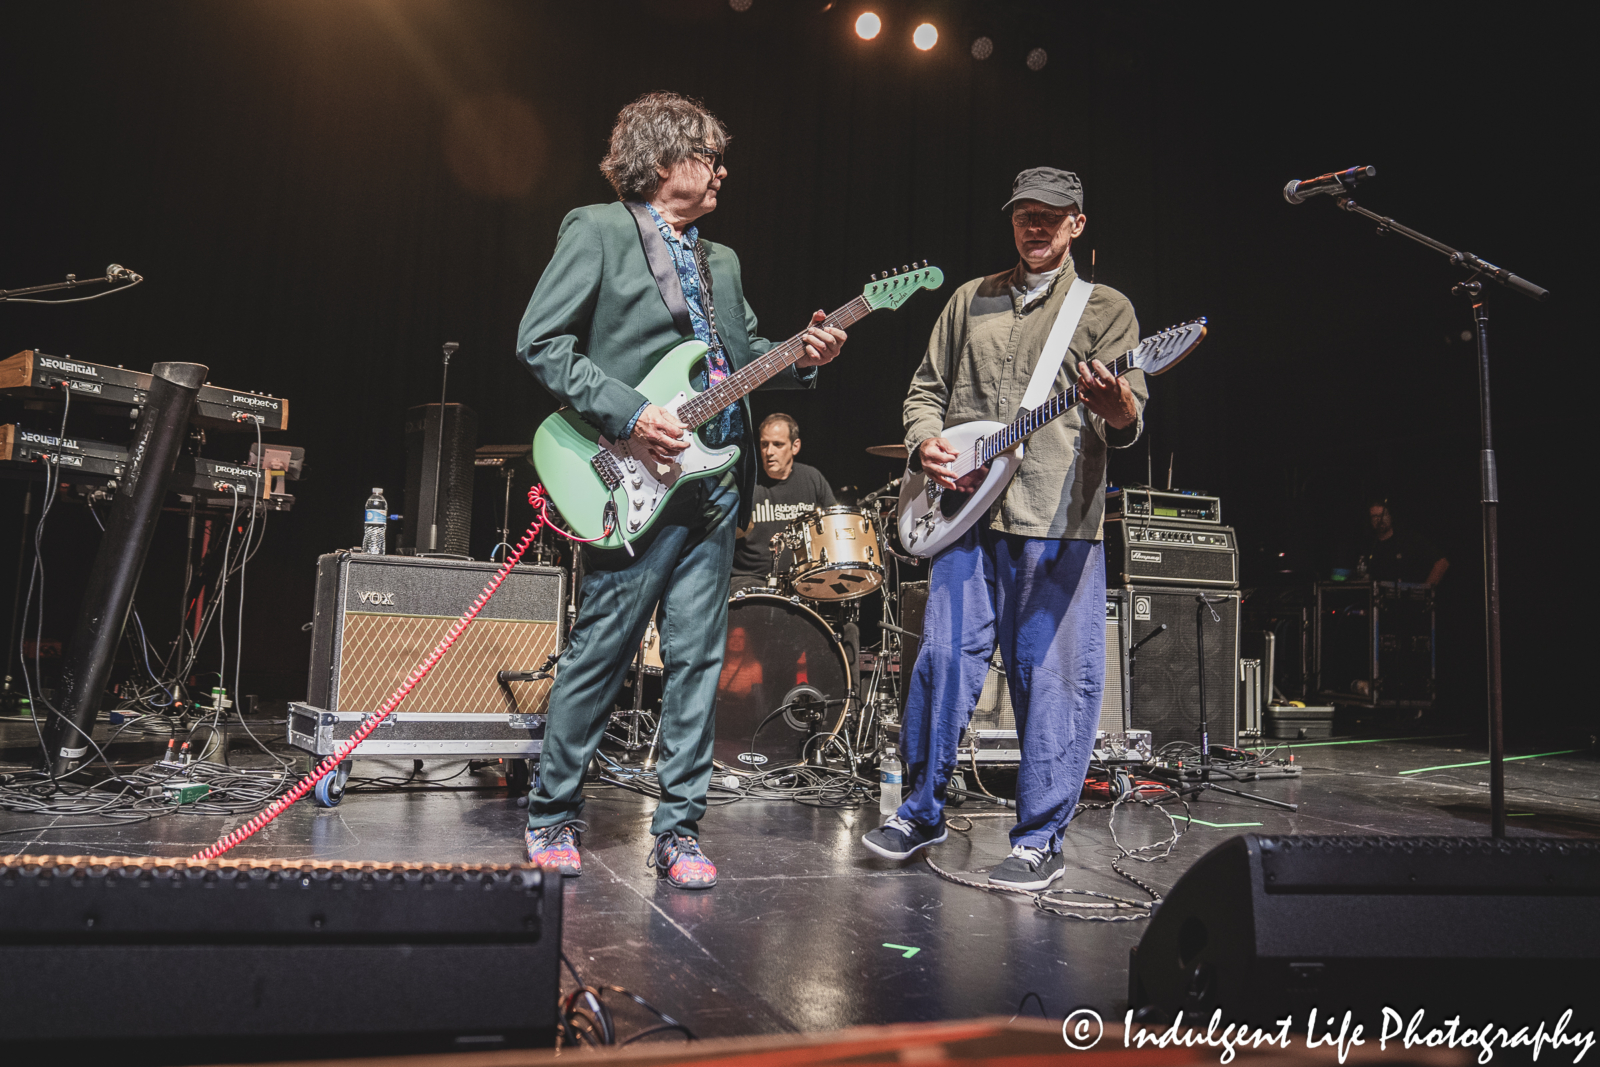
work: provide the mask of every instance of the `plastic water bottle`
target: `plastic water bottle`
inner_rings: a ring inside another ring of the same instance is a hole
[[[386,554],[386,536],[388,515],[387,504],[382,488],[374,488],[366,502],[362,546],[363,552],[370,554]]]
[[[902,766],[895,748],[891,745],[887,747],[880,763],[880,813],[886,817],[894,815],[902,804]]]

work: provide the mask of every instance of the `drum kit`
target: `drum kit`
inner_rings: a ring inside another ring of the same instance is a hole
[[[725,657],[717,688],[714,754],[721,771],[747,775],[799,763],[830,765],[859,773],[875,765],[880,751],[897,727],[901,703],[898,668],[904,631],[897,623],[901,564],[920,565],[922,561],[896,552],[894,538],[898,480],[859,498],[855,505],[820,508],[793,521],[771,538],[773,569],[764,580],[744,578],[730,595]],[[632,666],[633,707],[616,711],[606,737],[647,770],[654,766],[656,718],[645,695],[651,678],[661,677],[660,631],[653,619]],[[871,647],[861,647],[862,607],[873,594],[880,594],[878,617],[867,624],[879,633]],[[868,448],[870,453],[904,461],[903,445]]]

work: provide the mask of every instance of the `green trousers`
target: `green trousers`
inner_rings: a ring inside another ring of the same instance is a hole
[[[670,831],[697,837],[712,771],[715,696],[725,650],[730,579],[739,496],[736,486],[707,479],[679,489],[648,535],[634,544],[635,556],[616,550],[587,550],[578,616],[557,670],[537,777],[529,796],[529,828],[560,825],[582,817],[582,775],[598,747],[654,608],[660,603],[661,652],[664,678],[657,772],[661,796],[651,825],[653,835]]]

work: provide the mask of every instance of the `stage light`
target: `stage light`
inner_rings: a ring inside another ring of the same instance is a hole
[[[1043,69],[1048,61],[1048,56],[1046,52],[1043,48],[1035,48],[1029,52],[1026,58],[1026,64],[1029,69],[1036,72]]]
[[[927,51],[932,49],[937,42],[938,34],[936,27],[929,23],[923,23],[914,30],[913,37],[913,43],[920,50]]]
[[[864,40],[870,40],[876,37],[880,32],[882,25],[880,18],[875,13],[867,12],[859,16],[855,23],[855,30],[858,36]]]
[[[735,12],[745,12],[749,10],[752,4],[752,0],[729,0],[729,5]]]
[[[971,54],[974,59],[981,61],[990,57],[993,52],[993,41],[986,36],[982,36],[973,41],[971,48]]]

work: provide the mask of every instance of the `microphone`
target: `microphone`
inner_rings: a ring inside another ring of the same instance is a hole
[[[1376,168],[1371,166],[1357,166],[1342,171],[1325,174],[1308,180],[1288,182],[1283,191],[1284,199],[1291,204],[1299,204],[1312,195],[1347,192],[1355,183],[1376,176]]]
[[[135,282],[144,280],[140,275],[119,264],[113,263],[106,268],[106,277],[108,281],[130,281]]]

